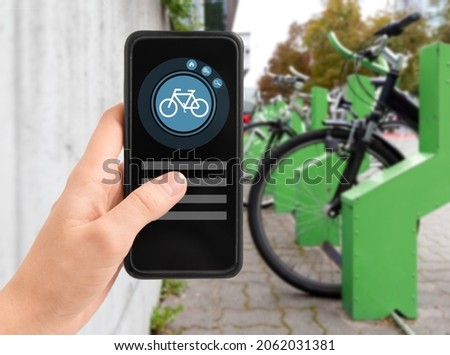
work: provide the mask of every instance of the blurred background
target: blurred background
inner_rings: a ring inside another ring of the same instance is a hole
[[[425,44],[437,40],[450,41],[450,0],[324,0],[302,1],[290,0],[262,1],[240,0],[73,0],[69,1],[47,0],[0,0],[0,160],[2,164],[0,183],[2,190],[0,209],[0,288],[6,283],[22,260],[56,199],[63,189],[67,177],[82,153],[89,137],[103,111],[123,98],[123,46],[128,35],[133,31],[150,29],[205,30],[232,30],[241,35],[245,44],[245,70],[246,106],[250,113],[258,90],[264,102],[279,94],[287,98],[292,88],[275,85],[269,76],[264,74],[265,67],[272,73],[286,74],[290,65],[313,78],[307,84],[305,91],[315,84],[331,89],[338,84],[340,67],[343,60],[330,46],[324,36],[332,29],[347,47],[354,49],[378,27],[413,10],[421,10],[426,20],[407,29],[404,35],[392,40],[392,48],[407,54],[407,66],[401,78],[401,87],[414,95],[418,93],[417,70],[417,50]],[[148,333],[151,312],[159,300],[161,281],[136,282],[122,272],[105,304],[83,332],[97,334]]]

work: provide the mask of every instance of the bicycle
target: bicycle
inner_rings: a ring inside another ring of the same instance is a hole
[[[410,127],[418,127],[418,106],[395,87],[402,65],[402,55],[392,52],[387,45],[390,38],[401,34],[405,28],[420,19],[420,14],[414,13],[398,21],[392,22],[374,33],[372,43],[354,54],[343,46],[332,32],[329,37],[336,49],[347,58],[355,60],[357,66],[363,65],[385,76],[378,99],[372,112],[366,118],[347,121],[326,120],[326,128],[296,136],[272,150],[270,157],[266,157],[261,161],[250,193],[248,211],[249,224],[253,240],[261,256],[275,273],[290,285],[314,295],[329,297],[339,297],[341,292],[340,253],[340,242],[342,238],[341,213],[341,196],[355,185],[369,178],[379,171],[400,162],[404,157],[400,151],[382,137],[377,131],[389,112],[394,112]],[[274,201],[272,208],[261,209],[261,201],[267,193],[272,194]]]
[[[307,122],[309,112],[307,107],[300,107],[298,103],[298,98],[309,98],[309,96],[300,92],[306,81],[310,78],[291,67],[289,69],[293,75],[278,75],[266,73],[272,77],[274,81],[281,85],[285,85],[294,86],[294,92],[284,110],[277,119],[266,119],[262,117],[244,126],[243,132],[244,140],[243,146],[244,162],[244,194],[243,203],[245,207],[249,204],[247,198],[251,183],[254,177],[255,171],[260,159],[264,157],[269,151],[286,140],[302,132],[304,127],[293,127],[292,121],[297,120],[296,125],[299,126],[303,124],[303,120]],[[273,202],[270,197],[262,202],[262,207],[269,207]],[[276,98],[272,104],[275,108],[282,98]]]
[[[200,118],[204,117],[208,114],[209,110],[209,106],[208,102],[204,99],[195,97],[195,91],[197,90],[192,89],[182,92],[180,88],[175,88],[170,98],[167,98],[161,101],[159,105],[159,111],[161,115],[167,118],[171,118],[175,116],[178,110],[180,104],[185,114],[186,110],[190,110],[193,116]],[[185,98],[184,103],[180,98]]]

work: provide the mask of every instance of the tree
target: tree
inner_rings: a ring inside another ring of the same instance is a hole
[[[436,23],[437,25],[435,29],[434,36],[436,40],[446,43],[450,43],[450,0],[431,0],[430,3],[431,7],[433,7],[437,10],[432,15],[432,21]]]
[[[290,74],[289,67],[292,66],[297,70],[307,75],[310,75],[310,69],[309,64],[310,60],[310,56],[306,48],[298,46],[304,33],[305,26],[294,23],[290,26],[288,39],[284,42],[278,44],[273,56],[269,62],[268,69],[270,73],[279,74]],[[258,83],[262,99],[266,101],[275,96],[280,94],[287,98],[291,95],[293,88],[291,87],[281,86],[275,83],[270,75],[266,74],[261,77]]]
[[[406,66],[402,71],[398,84],[401,89],[409,91],[414,94],[418,94],[418,87],[419,49],[428,43],[430,43],[432,39],[427,28],[427,24],[425,20],[422,20],[407,27],[405,31],[399,36],[391,38],[388,45],[390,49],[397,53],[401,53],[405,56]],[[391,12],[382,12],[373,17],[368,20],[367,36],[369,36],[382,27],[390,22],[407,16],[410,12],[396,11]]]
[[[334,31],[338,37],[347,48],[355,50],[362,41],[366,32],[365,25],[361,18],[360,9],[357,0],[328,0],[325,9],[319,17],[311,20],[306,25],[306,29],[304,39],[304,43],[308,50],[311,56],[311,69],[312,79],[309,85],[319,85],[330,89],[339,84],[341,68],[344,60],[332,47],[328,40],[327,36],[330,31]]]
[[[324,11],[317,17],[302,25],[295,23],[291,25],[288,39],[279,45],[269,63],[270,70],[276,73],[287,73],[288,66],[295,62],[294,66],[312,77],[305,89],[314,85],[322,86],[330,89],[340,84],[341,76],[341,70],[344,60],[332,47],[328,40],[327,36],[330,31],[334,31],[341,42],[350,50],[357,51],[364,41],[370,40],[374,32],[393,20],[399,19],[411,12],[415,1],[404,0],[408,5],[408,10],[399,11],[397,6],[390,11],[381,12],[365,21],[361,19],[360,9],[357,0],[328,0]],[[418,53],[420,48],[432,40],[427,22],[422,20],[407,28],[401,36],[390,38],[389,47],[394,51],[405,55],[406,65],[401,74],[399,82],[400,88],[416,93],[418,92]],[[272,83],[269,77],[263,76],[259,83],[261,91],[265,99],[281,93],[285,96],[290,95],[290,90],[279,88]],[[446,1],[448,12],[448,21],[443,21],[440,28],[440,38],[450,38],[450,21],[450,0],[434,0],[433,1]],[[359,69],[361,74],[376,75],[366,69]],[[352,72],[353,65],[349,62],[348,73]]]

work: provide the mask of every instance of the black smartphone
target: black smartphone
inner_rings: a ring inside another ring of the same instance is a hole
[[[150,223],[139,232],[125,260],[125,268],[131,276],[138,278],[200,278],[231,277],[238,273],[242,264],[242,210],[241,171],[240,166],[242,154],[242,42],[237,35],[227,32],[186,32],[140,31],[130,35],[125,46],[125,91],[124,190],[126,195],[147,181],[169,171],[180,171],[187,179],[187,193],[183,199],[159,220]]]

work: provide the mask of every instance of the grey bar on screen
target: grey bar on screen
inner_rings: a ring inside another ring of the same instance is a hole
[[[226,178],[217,177],[211,178],[199,178],[189,177],[188,176],[187,181],[189,187],[226,187],[227,182]],[[152,179],[143,178],[141,181],[141,184],[144,184]]]
[[[223,194],[212,194],[194,195],[188,194],[190,195],[185,195],[179,202],[179,203],[184,204],[199,204],[201,203],[222,204],[227,202],[227,195]]]
[[[160,218],[160,220],[227,220],[227,211],[170,211]]]
[[[152,170],[175,170],[179,169],[192,170],[226,170],[226,161],[214,161],[216,160],[208,161],[172,161],[168,160],[166,161],[148,161],[142,162],[143,169]]]
[[[227,182],[225,178],[216,177],[214,178],[199,178],[189,177],[188,176],[187,181],[189,187],[222,187],[226,186],[226,182]]]

